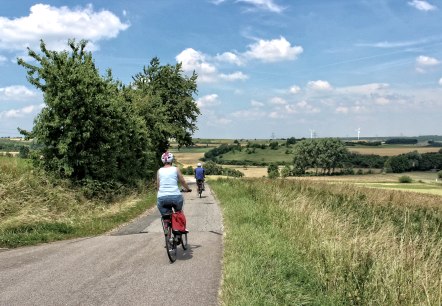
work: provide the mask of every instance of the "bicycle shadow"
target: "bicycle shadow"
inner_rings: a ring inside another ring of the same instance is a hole
[[[177,256],[177,260],[188,260],[193,258],[193,250],[201,247],[201,245],[196,245],[188,244],[188,246],[186,250],[183,250],[181,247],[181,254],[178,255],[180,256]]]

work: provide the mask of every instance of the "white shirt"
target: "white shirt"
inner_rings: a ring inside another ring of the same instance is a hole
[[[177,168],[173,166],[165,168],[163,167],[158,170],[159,186],[157,197],[161,197],[171,195],[181,195],[180,191],[178,187],[178,175]]]

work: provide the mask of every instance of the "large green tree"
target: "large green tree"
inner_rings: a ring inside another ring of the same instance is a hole
[[[133,94],[131,99],[139,111],[139,113],[145,120],[150,138],[155,148],[158,156],[169,147],[169,141],[174,138],[180,147],[192,144],[192,135],[197,128],[195,123],[200,112],[194,99],[193,95],[197,93],[197,76],[194,72],[189,78],[183,74],[181,62],[175,65],[161,65],[159,59],[155,57],[151,61],[149,66],[143,68],[142,72],[135,75],[132,83]]]
[[[347,159],[348,151],[343,143],[339,139],[327,138],[322,139],[307,139],[296,143],[293,149],[294,153],[294,174],[303,174],[310,168],[314,168],[317,175],[320,171],[324,174],[330,174],[334,173],[335,169],[342,166],[342,163]]]
[[[27,136],[36,139],[42,145],[40,161],[45,168],[62,176],[78,180],[89,179],[103,181],[126,181],[152,174],[151,155],[149,148],[149,139],[144,120],[138,116],[132,104],[127,101],[121,84],[113,79],[110,70],[105,77],[100,75],[90,52],[86,51],[87,42],[70,40],[68,44],[70,50],[58,52],[47,50],[45,43],[41,41],[40,54],[28,48],[28,54],[35,60],[36,64],[19,59],[18,63],[26,69],[29,82],[42,91],[44,95],[45,106],[37,117],[32,132],[21,131]]]

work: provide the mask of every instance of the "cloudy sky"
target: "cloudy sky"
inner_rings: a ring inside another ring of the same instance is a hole
[[[195,98],[201,110],[196,137],[231,138],[310,137],[312,129],[320,137],[339,137],[356,136],[359,127],[361,136],[415,136],[442,133],[442,0],[231,0],[202,0],[60,1],[5,0],[0,2],[0,136],[18,136],[17,127],[31,129],[35,117],[44,106],[42,95],[27,82],[25,69],[17,65],[17,56],[27,60],[26,47],[38,51],[39,40],[43,39],[51,50],[64,50],[68,38],[86,39],[102,75],[110,67],[115,77],[127,85],[156,55],[164,65],[182,62],[185,73],[198,72],[198,94]]]

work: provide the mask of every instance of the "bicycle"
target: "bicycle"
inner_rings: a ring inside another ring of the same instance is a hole
[[[200,198],[202,197],[202,191],[204,190],[203,185],[203,181],[201,180],[197,180],[197,192]]]
[[[183,250],[187,250],[188,245],[188,241],[187,232],[185,233],[173,230],[172,225],[172,214],[176,213],[174,208],[172,204],[170,205],[164,205],[164,207],[170,209],[172,213],[170,214],[166,214],[161,216],[162,225],[165,237],[165,246],[168,257],[171,263],[175,263],[177,256],[177,251],[178,245],[182,245]],[[186,192],[192,192],[190,190]]]

